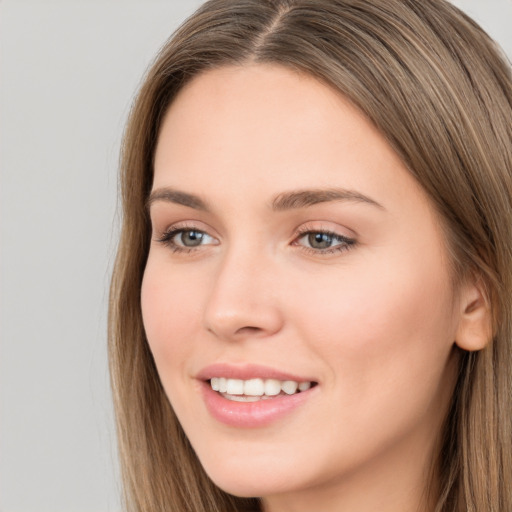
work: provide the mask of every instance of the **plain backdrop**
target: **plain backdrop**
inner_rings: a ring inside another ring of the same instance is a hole
[[[120,512],[119,483],[106,357],[106,317],[109,276],[116,245],[116,202],[118,151],[124,123],[137,85],[152,57],[178,24],[196,9],[201,0],[135,1],[54,1],[0,0],[0,209],[1,242],[0,265],[1,304],[0,315],[0,512]],[[512,0],[461,0],[454,2],[478,20],[512,56]]]

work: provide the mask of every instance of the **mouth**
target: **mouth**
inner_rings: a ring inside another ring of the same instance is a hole
[[[201,384],[200,389],[207,411],[216,421],[232,427],[241,428],[251,428],[264,427],[296,414],[305,414],[305,403],[315,403],[316,397],[320,396],[318,391],[320,387],[319,382],[309,377],[290,374],[270,367],[252,364],[244,365],[216,363],[205,368],[194,377]]]
[[[270,400],[280,396],[289,396],[298,394],[307,391],[318,384],[313,381],[303,381],[254,378],[246,380],[223,377],[213,377],[206,382],[210,385],[211,389],[219,394],[224,398],[231,401],[240,402],[257,402],[263,400]]]

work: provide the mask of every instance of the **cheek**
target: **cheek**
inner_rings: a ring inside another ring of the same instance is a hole
[[[297,320],[297,335],[308,345],[313,360],[322,360],[326,365],[324,388],[335,407],[325,408],[316,421],[324,425],[326,439],[339,439],[339,432],[343,432],[348,443],[338,441],[339,446],[332,445],[330,455],[333,459],[344,460],[349,465],[394,444],[408,433],[422,429],[419,444],[429,442],[429,432],[438,431],[453,385],[453,372],[449,363],[452,350],[455,325],[449,281],[438,261],[419,267],[415,259],[403,260],[394,265],[383,257],[380,262],[373,261],[364,271],[346,268],[341,272],[333,272],[329,282],[306,287],[289,296],[294,308],[292,314]],[[365,447],[356,453],[350,446]]]
[[[162,380],[166,380],[183,373],[175,371],[193,350],[195,335],[201,313],[199,305],[201,302],[198,296],[197,288],[193,286],[186,286],[179,272],[170,272],[168,269],[149,258],[145,271],[141,291],[141,306],[144,326],[149,345]]]
[[[378,260],[369,258],[367,264],[344,268],[342,272],[333,272],[323,286],[309,286],[289,299],[294,301],[295,317],[300,319],[296,330],[303,333],[314,352],[330,363],[332,381],[343,379],[350,386],[366,394],[378,393],[385,382],[390,382],[393,392],[400,379],[404,385],[417,385],[419,378],[433,383],[439,379],[452,347],[456,326],[448,275],[436,254],[419,260],[412,253],[404,257],[390,252],[388,257],[382,252]]]

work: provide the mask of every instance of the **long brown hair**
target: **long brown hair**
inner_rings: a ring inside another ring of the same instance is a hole
[[[512,510],[512,78],[509,64],[492,40],[469,18],[445,0],[210,0],[182,25],[157,56],[134,103],[125,134],[121,165],[123,226],[111,287],[109,330],[110,363],[126,506],[130,512],[219,512],[259,510],[258,500],[232,497],[216,487],[204,473],[163,392],[145,337],[140,308],[140,288],[149,246],[150,230],[145,204],[152,185],[154,151],[163,115],[182,86],[203,71],[225,65],[243,65],[250,62],[279,64],[313,76],[339,91],[364,113],[382,133],[430,197],[441,216],[449,244],[455,284],[472,272],[484,281],[494,320],[493,339],[483,351],[461,353],[459,378],[441,437],[441,449],[433,465],[436,481],[436,512],[503,512]]]

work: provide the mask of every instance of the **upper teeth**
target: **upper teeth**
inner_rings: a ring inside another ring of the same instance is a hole
[[[296,393],[298,391],[305,391],[311,387],[311,382],[308,381],[300,382],[288,380],[284,381],[273,379],[263,379],[257,378],[246,380],[224,378],[222,377],[214,377],[209,381],[213,390],[232,395],[262,396],[264,395],[271,396],[275,396],[283,392],[289,395]]]

